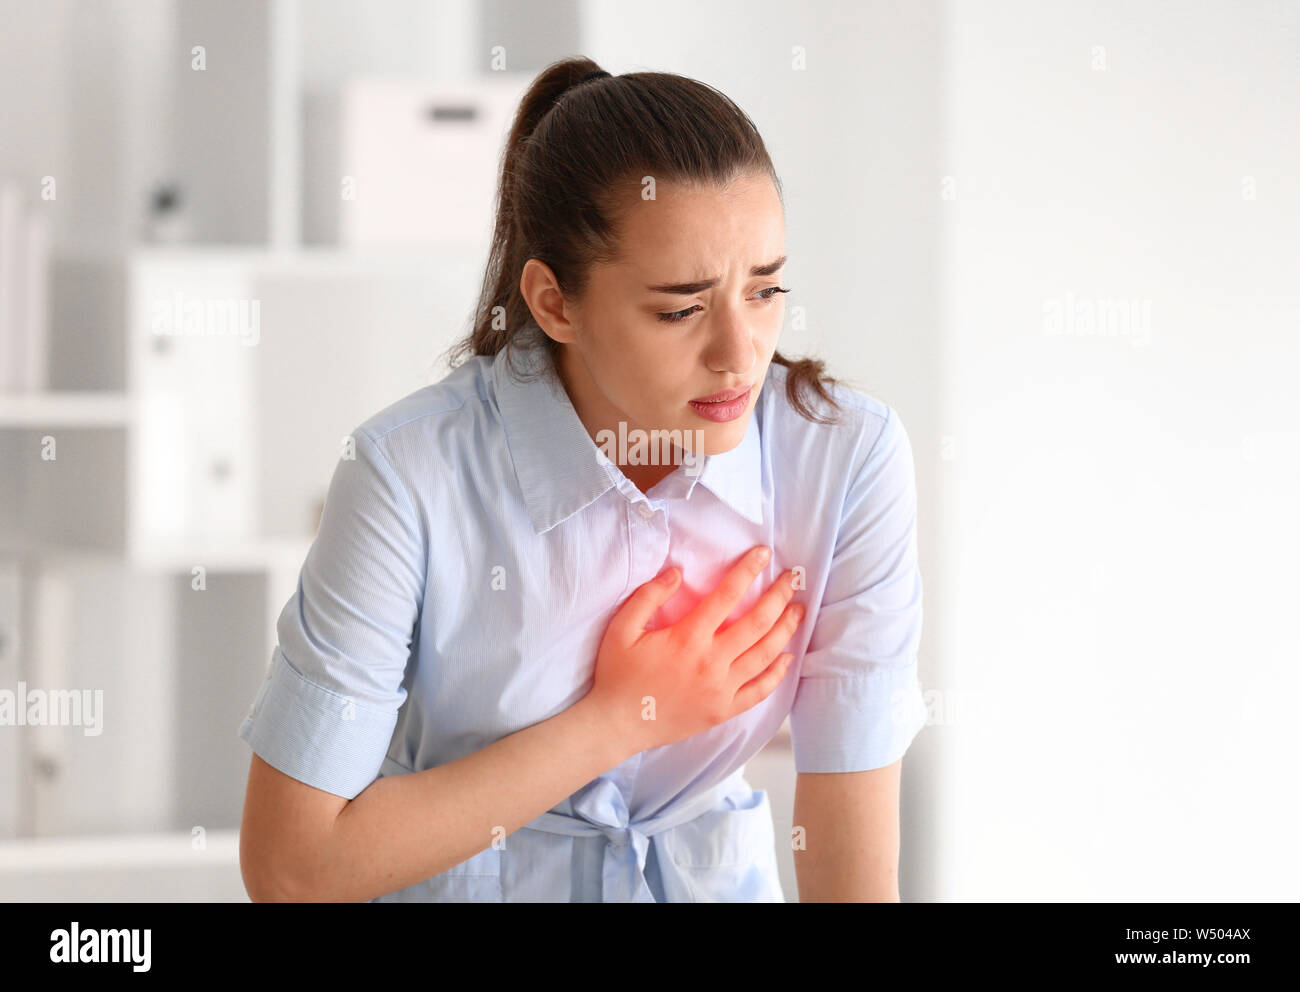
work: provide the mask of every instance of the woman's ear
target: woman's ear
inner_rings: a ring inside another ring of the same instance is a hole
[[[520,293],[540,329],[553,340],[559,343],[573,343],[576,339],[576,329],[571,318],[572,306],[565,301],[553,272],[547,264],[536,258],[530,258],[524,264],[520,279]]]

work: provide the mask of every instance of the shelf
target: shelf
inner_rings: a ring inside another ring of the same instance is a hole
[[[0,393],[0,428],[81,427],[126,427],[130,419],[130,403],[126,394],[115,392],[85,391],[68,392]]]
[[[0,558],[29,557],[68,564],[85,563],[117,563],[149,571],[188,571],[197,565],[219,572],[295,571],[302,566],[314,538],[269,538],[240,541],[197,541],[125,552],[112,549],[55,544],[16,537],[0,541]]]
[[[194,848],[190,831],[21,838],[0,842],[0,890],[10,902],[171,903],[248,902],[239,865],[239,839],[237,829],[214,829],[207,831],[203,848]]]
[[[190,832],[167,832],[136,834],[27,838],[0,841],[0,875],[40,871],[64,871],[88,869],[179,867],[193,866],[203,860],[225,864],[238,864],[238,830],[212,830],[207,832],[203,850],[194,849]]]
[[[347,247],[308,245],[280,248],[270,246],[203,243],[141,243],[123,251],[89,247],[73,247],[60,251],[57,261],[108,268],[132,264],[242,267],[257,274],[322,275],[327,276],[408,271],[472,259],[485,264],[491,244],[484,239],[467,239],[463,241],[412,245]]]
[[[132,552],[129,557],[131,563],[145,569],[187,571],[199,564],[211,571],[228,571],[296,570],[302,565],[314,538],[297,538],[266,538],[241,541],[192,541],[171,546],[152,547]]]

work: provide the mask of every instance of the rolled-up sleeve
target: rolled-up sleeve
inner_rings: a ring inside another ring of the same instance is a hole
[[[887,407],[886,417],[868,450],[848,486],[830,569],[803,664],[790,719],[796,772],[854,772],[884,767],[901,758],[926,721],[926,709],[918,680],[917,655],[922,625],[922,584],[918,563],[916,531],[917,505],[913,456],[909,438],[896,412]]]
[[[330,481],[318,531],[300,571],[297,588],[277,620],[277,643],[264,681],[238,733],[264,761],[296,780],[351,800],[375,780],[390,744],[398,712],[407,695],[403,682],[423,598],[428,558],[424,531],[409,492],[375,440],[362,430],[354,431],[355,457],[341,457]]]

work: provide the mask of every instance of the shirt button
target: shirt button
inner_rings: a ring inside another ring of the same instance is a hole
[[[639,506],[639,510],[644,519],[648,519],[652,517],[655,511],[646,503],[641,503]]]

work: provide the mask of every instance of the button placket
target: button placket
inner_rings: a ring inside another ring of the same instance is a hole
[[[651,580],[660,572],[667,557],[669,548],[669,539],[666,509],[657,510],[646,501],[629,504],[629,529],[632,545],[629,550],[632,561],[632,587],[634,588]]]

